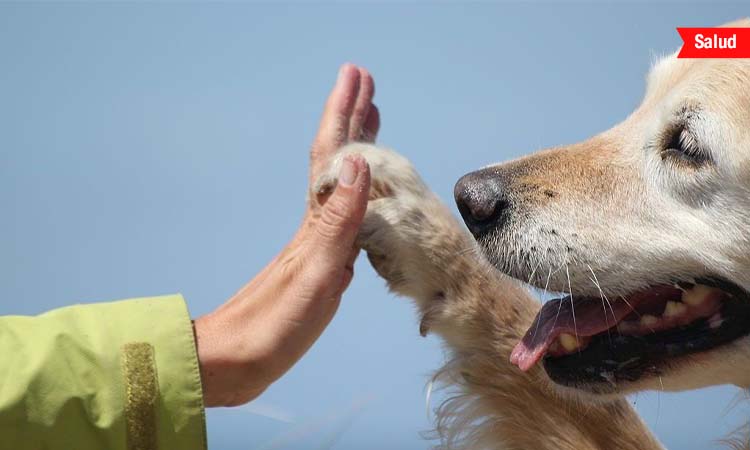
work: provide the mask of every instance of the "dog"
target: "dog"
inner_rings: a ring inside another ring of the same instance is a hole
[[[405,157],[388,150],[357,143],[342,148],[313,187],[313,201],[332,189],[344,154],[359,153],[367,159],[372,173],[370,200],[358,242],[393,292],[415,299],[420,316],[420,334],[438,333],[451,349],[448,363],[435,377],[457,391],[437,409],[437,429],[442,448],[533,449],[662,449],[626,400],[625,394],[650,389],[678,391],[719,384],[750,385],[750,60],[728,59],[685,60],[672,55],[659,61],[650,71],[643,103],[622,123],[584,142],[545,151],[469,173],[457,182],[454,196],[465,227],[427,187]],[[540,307],[527,285],[567,294]],[[750,27],[747,18],[724,26]]]

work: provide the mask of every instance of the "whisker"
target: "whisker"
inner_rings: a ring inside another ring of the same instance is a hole
[[[640,313],[630,304],[624,296],[619,296],[619,298],[627,304],[631,309],[634,312],[640,317],[641,317]]]
[[[549,295],[548,294],[547,288],[549,283],[549,278],[551,274],[551,265],[549,268],[548,275],[544,290],[545,297]],[[537,320],[532,338],[532,340],[534,340],[537,334],[540,322],[541,321]],[[544,301],[541,297],[539,299],[541,304],[543,305]],[[558,309],[558,313],[559,315],[559,311]]]
[[[605,301],[606,296],[604,295],[599,282],[591,266],[587,264],[587,268],[588,267],[594,279],[589,278],[595,285],[600,293],[600,297],[603,309],[604,316],[607,329],[608,338],[610,342],[610,346],[612,344],[611,340],[611,336],[610,329],[607,317],[607,313]],[[607,304],[609,304],[613,317],[613,319],[616,323],[616,316],[611,305],[607,299]]]
[[[539,260],[537,264],[532,271],[528,279],[527,284],[531,284],[531,280],[533,279],[536,272],[536,271],[541,264],[541,260]]]
[[[558,305],[558,309],[556,314],[555,319],[553,323],[553,329],[559,317],[559,315],[561,311],[561,306],[563,302],[562,300],[561,300]],[[562,265],[554,272],[552,273],[557,273],[562,267]]]
[[[656,425],[659,423],[660,413],[661,393],[664,392],[664,387],[661,375],[658,376],[658,377],[661,388],[661,391],[657,391],[657,416],[655,424]]]
[[[625,297],[621,296],[620,295],[620,299],[624,301],[639,318],[642,318],[641,314],[629,303]],[[651,331],[653,333],[655,333],[657,331],[652,328],[653,327],[647,326]]]
[[[565,266],[566,274],[568,282],[569,291],[569,295],[571,307],[574,326],[574,330],[576,338],[577,341],[578,339],[577,326],[576,321],[574,304],[573,300],[573,296],[570,277],[569,272],[568,265],[566,262]]]
[[[550,278],[552,273],[552,266],[550,265],[548,270],[548,274],[544,289],[545,298],[549,295],[547,290],[549,285]],[[536,337],[540,322],[538,319],[536,322],[535,329],[533,334],[532,341]],[[540,296],[540,304],[544,303],[542,298]],[[558,310],[558,315],[559,313],[559,308]]]

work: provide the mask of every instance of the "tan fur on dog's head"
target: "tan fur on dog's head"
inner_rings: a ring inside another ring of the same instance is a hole
[[[490,166],[472,175],[469,184],[490,179],[496,191],[501,192],[503,207],[507,209],[501,223],[478,239],[489,259],[502,271],[542,288],[598,298],[602,294],[616,300],[621,294],[680,279],[713,276],[727,279],[750,292],[750,59],[677,59],[674,53],[658,62],[650,72],[644,101],[624,122],[597,136],[579,144],[551,149],[508,163]],[[745,337],[713,350],[670,360],[659,368],[660,377],[646,377],[627,383],[618,383],[617,393],[652,388],[683,390],[713,384],[729,383],[750,386],[750,338]],[[728,27],[750,27],[750,19],[724,25]],[[682,141],[684,148],[674,149],[675,138]]]

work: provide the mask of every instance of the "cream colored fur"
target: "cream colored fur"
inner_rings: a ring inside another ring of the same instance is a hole
[[[364,144],[352,144],[342,149],[315,187],[315,193],[324,193],[334,186],[343,155],[354,152],[364,155],[370,164],[373,178],[370,203],[360,235],[360,242],[378,273],[385,278],[393,292],[415,299],[421,314],[421,331],[439,333],[450,346],[451,360],[438,374],[438,378],[456,388],[455,395],[439,408],[437,430],[446,448],[487,449],[581,450],[594,449],[655,449],[660,448],[625,399],[584,402],[556,390],[540,370],[524,374],[508,363],[511,350],[531,322],[539,304],[522,285],[498,272],[481,256],[474,240],[440,200],[427,188],[405,158],[391,151]],[[613,423],[617,424],[618,433],[612,432]]]
[[[499,272],[495,267],[538,286],[592,296],[600,295],[592,273],[606,295],[667,281],[675,275],[698,276],[708,269],[750,290],[750,60],[678,60],[673,54],[657,63],[649,75],[647,92],[641,106],[621,124],[583,143],[544,151],[501,166],[518,176],[512,182],[555,192],[554,196],[529,194],[522,199],[531,217],[500,238],[479,245],[421,180],[407,160],[394,152],[364,144],[351,144],[340,151],[314,189],[321,193],[332,187],[343,155],[354,151],[367,157],[373,177],[369,206],[359,240],[375,268],[394,292],[414,299],[421,315],[421,332],[437,332],[449,346],[451,359],[436,377],[457,391],[438,410],[437,431],[445,448],[554,450],[615,449],[647,450],[661,448],[622,395],[644,389],[684,390],[723,382],[750,387],[750,339],[744,338],[714,350],[676,360],[663,367],[661,380],[647,377],[619,387],[614,395],[600,396],[554,385],[540,368],[523,373],[509,363],[509,354],[533,320],[540,304],[523,285]],[[691,111],[691,128],[701,146],[710,149],[714,163],[706,170],[667,164],[658,153],[665,129],[686,109]],[[555,240],[538,234],[544,228],[557,230]],[[748,19],[728,25],[750,27]],[[530,252],[545,245],[545,251]]]

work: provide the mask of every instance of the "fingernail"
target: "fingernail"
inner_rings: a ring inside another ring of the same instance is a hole
[[[339,176],[339,183],[344,186],[351,186],[355,181],[357,177],[358,173],[358,166],[357,162],[353,156],[349,155],[344,158],[340,171]]]

